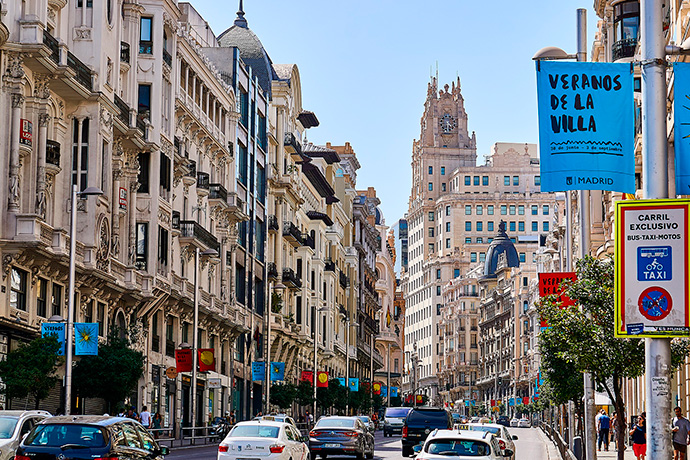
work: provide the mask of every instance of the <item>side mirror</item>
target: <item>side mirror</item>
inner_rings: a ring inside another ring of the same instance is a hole
[[[512,439],[514,440],[518,440],[518,436],[516,435],[512,435]]]
[[[413,451],[414,453],[418,453],[421,452],[422,448],[422,445],[420,444],[416,444],[418,445],[413,446]]]
[[[168,447],[164,446],[160,446],[159,449],[160,454],[164,456],[167,455],[168,455],[169,451]]]
[[[510,449],[505,449],[503,452],[503,456],[506,457],[512,457],[514,455],[514,451]]]

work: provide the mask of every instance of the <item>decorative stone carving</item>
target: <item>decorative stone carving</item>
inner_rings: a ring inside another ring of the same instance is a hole
[[[2,260],[2,277],[3,281],[5,281],[10,271],[12,262],[14,259],[15,255],[11,254],[4,254]]]
[[[25,97],[22,95],[17,93],[13,93],[12,96],[12,108],[21,108],[23,105],[25,101]]]
[[[34,95],[35,97],[43,99],[49,99],[51,94],[49,86],[49,82],[51,78],[49,75],[38,74],[35,78]]]
[[[104,215],[102,215],[98,227],[98,233],[97,237],[98,243],[98,249],[96,255],[96,265],[98,269],[107,272],[109,271],[109,260],[111,247],[110,228],[108,218]]]
[[[91,29],[89,28],[75,28],[74,31],[74,40],[91,40]]]
[[[101,106],[100,116],[101,120],[101,121],[109,130],[112,129],[113,123],[113,117],[112,113],[109,112],[105,106]]]
[[[5,76],[14,79],[18,79],[22,78],[25,74],[23,67],[23,57],[21,53],[13,53],[8,56],[8,60],[6,72]]]

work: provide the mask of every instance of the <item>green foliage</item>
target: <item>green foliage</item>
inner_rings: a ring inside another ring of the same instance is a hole
[[[283,302],[282,295],[274,291],[271,295],[271,311],[274,313],[280,313],[282,309],[283,306]]]
[[[283,384],[271,384],[270,403],[283,409],[290,407],[296,396],[297,392],[296,386],[290,383]]]
[[[74,368],[73,380],[76,391],[82,397],[103,398],[109,405],[109,412],[113,410],[118,402],[122,401],[136,389],[139,380],[144,372],[144,358],[143,354],[130,348],[131,343],[127,336],[122,337],[118,330],[112,329],[108,337],[108,342],[104,345],[99,345],[98,356],[83,356]]]
[[[295,401],[299,404],[305,406],[312,405],[314,401],[313,392],[313,386],[310,382],[304,381],[300,381],[296,391]]]
[[[393,407],[399,407],[403,405],[402,397],[398,396],[396,396],[390,398],[390,406]]]
[[[332,379],[329,383],[329,389],[333,395],[332,407],[339,413],[344,413],[348,403],[349,394],[349,390],[347,387],[343,387],[337,379]]]
[[[54,374],[62,360],[58,356],[60,345],[57,339],[54,335],[40,337],[21,345],[16,349],[9,352],[5,361],[0,362],[0,376],[5,387],[3,391],[8,399],[32,396],[35,401],[35,409],[39,409],[39,403],[49,395],[50,391],[60,379]]]

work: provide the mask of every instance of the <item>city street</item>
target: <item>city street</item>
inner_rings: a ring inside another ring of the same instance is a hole
[[[509,428],[511,434],[517,435],[519,440],[515,441],[516,449],[516,460],[524,459],[537,460],[550,460],[547,450],[547,438],[541,431],[535,428]],[[400,436],[395,436],[390,438],[384,437],[382,431],[376,431],[376,441],[375,460],[402,460]],[[170,460],[201,460],[211,459],[216,457],[217,447],[214,445],[189,448],[182,448],[173,450],[166,458]],[[351,459],[354,457],[329,457],[329,459],[338,460]]]

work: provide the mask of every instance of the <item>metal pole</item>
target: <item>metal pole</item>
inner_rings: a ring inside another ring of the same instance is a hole
[[[388,345],[387,370],[388,370],[387,381],[387,407],[390,407],[391,391],[391,386],[390,388],[391,383],[390,378],[391,380],[390,370],[391,348],[391,344],[389,341]]]
[[[271,358],[270,354],[271,350],[271,321],[273,298],[273,286],[271,282],[271,287],[269,290],[269,302],[267,316],[267,346],[265,367],[266,373],[265,377],[266,391],[266,397],[265,414],[270,414],[270,389],[271,385],[270,374]]]
[[[642,122],[642,155],[643,199],[657,199],[668,198],[668,172],[666,110],[666,69],[664,36],[662,26],[662,0],[641,0],[641,32]],[[668,428],[671,420],[671,391],[659,391],[669,386],[659,387],[659,381],[668,386],[669,373],[671,362],[670,339],[645,338],[645,394],[647,418],[647,459],[652,460],[671,459],[671,441]]]
[[[372,333],[370,337],[370,383],[369,387],[370,393],[369,398],[373,398],[374,373],[373,361],[374,345],[374,334]]]
[[[346,378],[346,388],[348,397],[346,404],[346,415],[349,415],[349,397],[350,393],[349,372],[349,340],[350,324],[349,311],[346,320]]]
[[[77,184],[72,184],[71,203],[70,228],[69,276],[68,297],[68,308],[65,338],[66,367],[65,374],[65,392],[64,415],[71,415],[72,373],[72,367],[73,355],[72,346],[73,338],[75,283],[76,234],[76,220],[77,208],[76,204],[77,196]]]
[[[315,307],[314,314],[314,321],[313,325],[314,335],[314,356],[313,369],[314,367],[313,376],[313,395],[314,399],[313,406],[313,418],[316,423],[316,416],[317,404],[316,400],[317,394],[317,384],[318,380],[317,361],[318,334],[318,325],[319,313],[318,308]]]
[[[199,343],[198,342],[198,328],[199,300],[198,289],[199,267],[199,249],[197,246],[195,250],[194,287],[193,335],[192,358],[192,371],[190,396],[191,404],[190,410],[192,427],[196,427],[196,397],[197,375],[198,355],[197,357]],[[192,430],[192,437],[194,437],[195,432]]]

